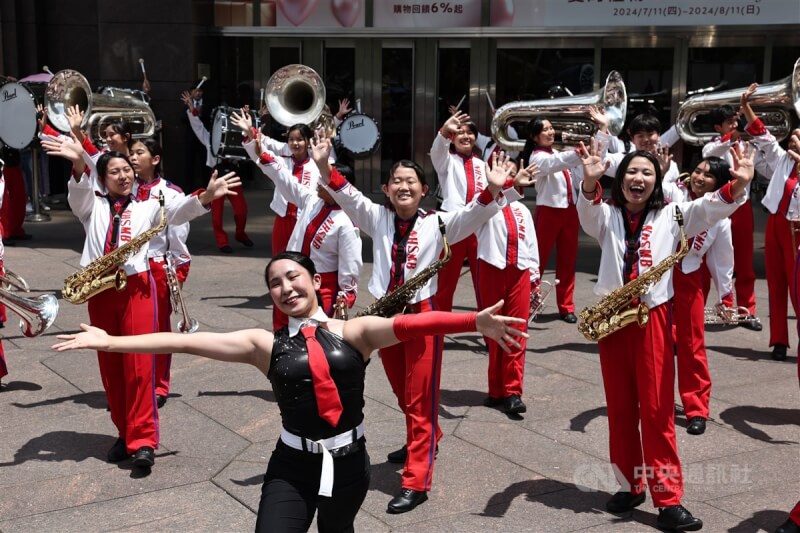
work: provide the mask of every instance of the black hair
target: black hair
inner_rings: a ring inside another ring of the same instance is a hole
[[[163,149],[159,142],[155,139],[151,137],[147,137],[149,138],[135,139],[131,144],[131,149],[135,143],[142,143],[153,157],[160,156],[158,157],[163,158]],[[160,162],[155,165],[155,176],[160,175],[161,171],[161,160],[158,161]]]
[[[736,109],[732,105],[726,104],[717,107],[711,110],[708,115],[710,121],[713,126],[721,125],[731,118],[737,115]]]
[[[312,137],[313,137],[313,133],[310,127],[305,124],[299,123],[293,125],[289,127],[286,133],[287,137],[291,132],[295,131],[299,131],[304,138],[307,144],[309,144]]]
[[[344,164],[337,161],[337,162],[333,163],[333,167],[336,168],[339,173],[351,184],[355,184],[355,175],[353,169],[349,166]]]
[[[715,185],[714,190],[716,191],[726,184],[731,180],[730,166],[726,160],[713,156],[709,156],[697,162],[697,163],[694,167],[695,169],[702,163],[707,161],[709,168],[708,172],[715,177]]]
[[[264,274],[266,284],[269,288],[269,270],[273,263],[280,260],[290,260],[298,264],[309,272],[310,276],[312,277],[317,273],[313,261],[306,255],[299,252],[289,251],[285,251],[276,255],[267,263]]]
[[[132,168],[129,158],[124,154],[120,152],[116,151],[111,151],[105,153],[101,155],[96,164],[97,174],[104,180],[107,172],[108,166],[111,160],[117,158],[122,159]]]
[[[389,173],[385,179],[384,184],[388,184],[390,178],[393,177],[396,170],[401,167],[404,168],[409,168],[414,170],[422,186],[426,186],[427,184],[424,172],[422,168],[418,164],[413,161],[406,159],[401,159],[394,163],[390,169]]]
[[[661,133],[661,123],[657,117],[648,113],[643,113],[636,116],[631,122],[628,128],[629,135],[632,137],[638,133],[643,132],[649,133],[656,132]]]
[[[656,179],[654,189],[647,201],[646,209],[652,211],[658,210],[666,206],[666,201],[664,197],[662,186],[662,175],[659,160],[649,152],[638,150],[629,153],[623,158],[618,167],[614,180],[612,181],[611,194],[612,201],[619,207],[624,207],[627,202],[624,195],[623,188],[623,179],[632,160],[637,157],[645,158],[654,165]]]
[[[103,131],[110,127],[114,132],[118,134],[124,139],[127,137],[126,144],[129,150],[131,148],[133,139],[132,135],[132,131],[130,126],[128,122],[122,121],[117,121],[105,125],[102,130]]]
[[[526,132],[526,139],[524,147],[519,156],[518,167],[522,168],[527,166],[531,155],[538,146],[536,139],[542,132],[544,128],[544,121],[548,119],[537,117],[527,123],[525,130]]]

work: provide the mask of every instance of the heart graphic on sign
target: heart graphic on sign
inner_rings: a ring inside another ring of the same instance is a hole
[[[342,26],[349,27],[355,23],[361,11],[361,0],[331,0],[331,10],[336,18]]]
[[[283,14],[293,25],[297,26],[303,23],[306,19],[317,7],[318,0],[278,0],[278,6]]]
[[[514,0],[491,0],[491,13],[490,18],[492,26],[511,26],[513,21],[514,13]]]

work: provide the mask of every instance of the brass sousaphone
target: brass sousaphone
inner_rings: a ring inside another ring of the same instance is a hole
[[[289,127],[296,124],[307,124],[314,130],[322,127],[331,137],[334,131],[333,118],[325,106],[326,92],[324,84],[320,76],[314,69],[302,64],[292,64],[281,68],[274,73],[267,82],[265,89],[265,103],[269,113],[275,120],[284,126]]]

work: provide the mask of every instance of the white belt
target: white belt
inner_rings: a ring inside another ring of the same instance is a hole
[[[319,495],[331,497],[332,493],[333,477],[333,458],[328,450],[335,450],[349,444],[363,437],[364,433],[364,422],[362,421],[355,429],[355,438],[353,437],[354,433],[352,429],[330,438],[315,441],[295,435],[284,428],[282,428],[280,439],[288,446],[295,449],[307,451],[310,453],[323,455],[322,467],[320,481]]]

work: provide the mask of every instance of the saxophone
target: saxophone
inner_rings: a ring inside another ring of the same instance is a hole
[[[641,297],[668,271],[689,253],[688,239],[683,226],[683,215],[680,209],[676,205],[674,217],[679,226],[680,236],[680,246],[679,250],[667,257],[645,273],[605,296],[594,307],[588,307],[580,312],[578,328],[588,341],[597,341],[636,321],[640,327],[644,327],[649,320],[649,307],[641,301],[636,307],[630,307],[632,302]]]
[[[411,299],[449,260],[451,256],[451,251],[446,236],[444,223],[439,217],[439,228],[442,235],[443,247],[443,254],[441,258],[423,269],[394,290],[374,302],[364,310],[358,313],[356,317],[374,315],[388,318],[403,312]]]
[[[163,230],[166,226],[167,220],[163,194],[159,197],[161,217],[158,225],[147,230],[127,243],[119,247],[108,254],[98,258],[82,269],[72,274],[65,279],[62,295],[69,303],[80,304],[99,293],[113,287],[118,291],[124,290],[127,283],[127,276],[122,266],[128,258],[139,252],[142,246]]]

